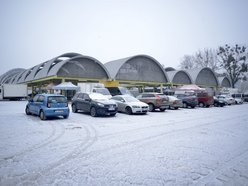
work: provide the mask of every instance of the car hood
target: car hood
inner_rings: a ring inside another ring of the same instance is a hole
[[[104,104],[115,104],[116,106],[116,103],[112,100],[95,100],[96,102]]]
[[[128,102],[126,103],[130,106],[149,106],[145,103],[141,102],[136,101],[138,102]]]

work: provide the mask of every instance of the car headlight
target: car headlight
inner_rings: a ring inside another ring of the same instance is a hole
[[[97,103],[98,106],[103,107],[104,107],[104,104],[100,103]]]
[[[140,106],[132,106],[132,108],[140,108]]]

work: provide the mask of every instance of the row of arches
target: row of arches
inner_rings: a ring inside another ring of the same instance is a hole
[[[116,60],[103,64],[95,58],[77,53],[66,53],[28,69],[13,69],[0,76],[0,84],[9,83],[15,84],[22,83],[32,83],[37,81],[41,82],[46,79],[61,78],[65,79],[68,78],[72,78],[80,80],[85,79],[99,81],[99,80],[127,82],[143,83],[150,84],[148,83],[168,84],[168,83],[177,85],[190,84],[195,84],[208,87],[231,87],[231,83],[228,77],[224,77],[218,78],[215,72],[208,68],[184,70],[176,70],[170,67],[165,69],[163,67],[157,60],[150,56],[146,55],[138,55]]]

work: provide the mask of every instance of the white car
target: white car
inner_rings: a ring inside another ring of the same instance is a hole
[[[220,100],[221,100],[225,101],[227,105],[231,105],[235,104],[235,99],[232,97],[228,95],[217,95],[216,97]]]
[[[120,112],[124,112],[130,115],[131,114],[139,113],[141,114],[145,114],[149,111],[149,107],[148,104],[142,102],[132,96],[128,95],[116,95],[111,98],[111,100],[113,100],[117,103],[118,107],[118,111]]]

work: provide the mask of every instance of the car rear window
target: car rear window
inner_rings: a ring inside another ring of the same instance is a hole
[[[48,98],[48,103],[66,103],[67,101],[66,97],[60,96],[51,96],[49,97]]]

